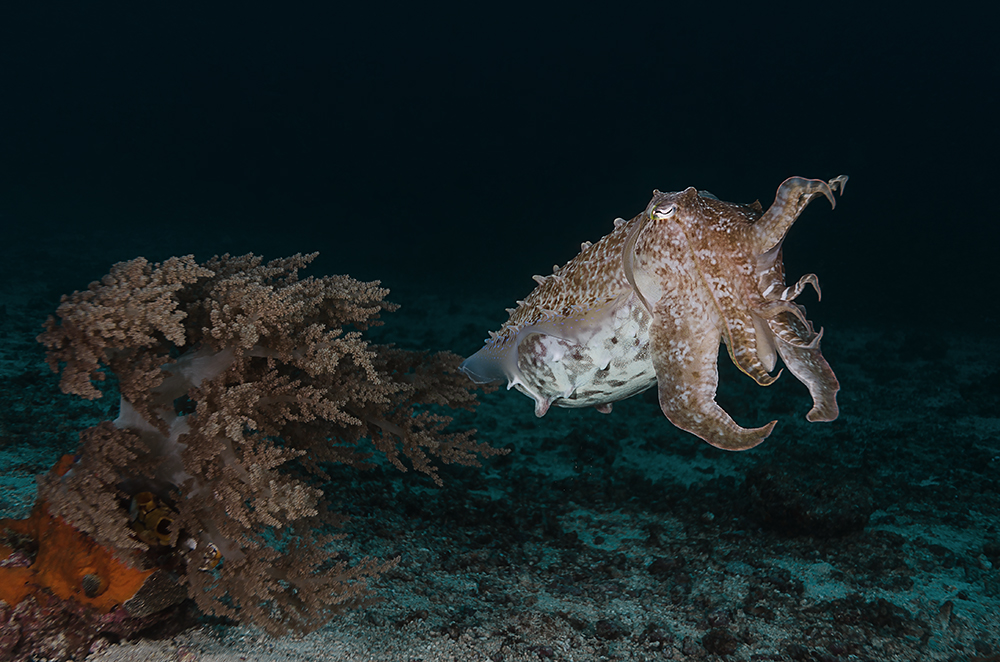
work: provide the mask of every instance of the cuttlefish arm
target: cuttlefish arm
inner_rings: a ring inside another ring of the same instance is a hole
[[[658,315],[650,330],[651,355],[657,378],[659,403],[664,414],[674,425],[699,437],[711,445],[724,450],[746,450],[758,445],[768,437],[777,421],[758,428],[742,428],[715,401],[718,378],[717,362],[720,331],[714,324],[700,324],[692,318],[677,317],[673,315]]]
[[[774,203],[752,226],[752,235],[755,252],[759,255],[767,252],[776,247],[784,238],[788,230],[808,204],[819,195],[825,196],[834,208],[837,203],[833,193],[839,191],[842,195],[849,176],[841,175],[827,182],[796,177],[785,180],[778,189]]]
[[[809,322],[790,314],[783,314],[767,321],[775,339],[775,346],[785,365],[808,389],[813,401],[813,406],[805,417],[811,422],[827,422],[835,420],[840,415],[836,397],[840,388],[838,380],[820,350],[820,342],[823,332],[816,333]]]
[[[699,437],[711,445],[726,450],[744,450],[759,445],[771,432],[777,421],[758,428],[742,428],[715,401],[718,380],[717,359],[722,332],[707,289],[692,276],[692,270],[681,269],[672,272],[674,287],[666,289],[659,298],[650,300],[653,318],[650,328],[650,353],[657,380],[659,402],[662,412],[674,425]],[[684,291],[688,296],[675,296],[676,291]]]
[[[751,239],[763,270],[761,274],[761,284],[768,284],[763,293],[768,300],[766,308],[772,310],[765,320],[772,334],[774,346],[788,370],[807,387],[813,400],[813,406],[807,415],[807,420],[814,422],[835,420],[840,412],[835,398],[839,390],[839,383],[820,350],[821,330],[818,334],[804,315],[803,309],[792,302],[809,283],[820,293],[818,280],[814,274],[806,274],[792,287],[784,288],[780,262],[780,246],[789,228],[812,200],[821,195],[827,198],[835,208],[835,192],[843,193],[849,177],[842,175],[826,182],[798,177],[789,178],[779,187],[775,201],[763,216],[755,221],[751,227]]]

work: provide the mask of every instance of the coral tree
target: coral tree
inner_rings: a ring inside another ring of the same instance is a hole
[[[367,443],[399,469],[414,468],[441,482],[432,460],[470,465],[499,451],[473,441],[474,430],[449,432],[450,419],[438,407],[472,409],[477,402],[452,353],[431,354],[369,344],[362,333],[395,305],[385,302],[386,289],[345,276],[298,278],[316,254],[264,262],[256,255],[215,257],[200,265],[190,255],[152,264],[141,258],[115,265],[99,283],[65,298],[39,338],[48,350],[49,365],[61,374],[61,389],[91,399],[103,396],[98,384],[114,374],[121,397],[119,417],[83,431],[76,463],[62,476],[53,473],[40,481],[40,496],[51,512],[125,560],[150,547],[130,526],[129,503],[138,493],[170,505],[157,544],[177,558],[174,572],[202,611],[259,625],[272,634],[314,630],[340,610],[363,603],[369,593],[366,580],[394,564],[366,558],[351,564],[331,560],[333,536],[313,533],[344,518],[325,512],[317,482],[328,478],[323,466],[338,462],[362,469],[370,467]]]

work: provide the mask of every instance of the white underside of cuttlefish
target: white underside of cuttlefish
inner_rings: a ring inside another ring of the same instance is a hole
[[[716,403],[718,344],[724,343],[734,364],[761,385],[771,384],[780,373],[772,375],[778,358],[808,389],[814,403],[806,418],[811,421],[833,421],[837,416],[838,381],[820,351],[821,335],[805,317],[805,309],[793,301],[810,284],[819,292],[818,277],[808,273],[791,286],[785,284],[780,248],[786,233],[811,200],[823,195],[835,206],[834,192],[843,192],[848,177],[841,176],[826,182],[793,177],[782,183],[771,207],[764,213],[760,205],[730,204],[693,188],[671,193],[655,192],[646,210],[629,221],[617,219],[614,231],[595,244],[583,243],[580,254],[548,277],[535,276],[539,286],[510,312],[510,319],[460,368],[477,383],[503,381],[534,399],[536,415],[543,416],[550,407],[593,407],[609,413],[613,403],[657,385],[661,410],[673,424],[722,449],[739,450],[755,447],[771,433],[776,420],[758,428],[742,428]]]

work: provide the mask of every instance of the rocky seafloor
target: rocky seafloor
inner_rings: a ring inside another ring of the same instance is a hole
[[[480,468],[444,467],[440,489],[424,476],[381,467],[369,472],[335,471],[324,489],[333,508],[350,515],[342,557],[400,557],[399,566],[374,582],[381,602],[338,617],[315,634],[272,639],[257,630],[179,610],[175,627],[93,637],[88,660],[646,660],[913,660],[1000,661],[1000,351],[988,338],[827,323],[822,348],[841,381],[841,417],[832,424],[810,424],[803,418],[810,405],[805,388],[788,374],[767,389],[758,387],[721,357],[719,402],[745,426],[780,420],[768,441],[747,453],[722,452],[671,426],[659,411],[654,390],[617,404],[609,416],[590,410],[551,410],[542,420],[534,417],[530,400],[513,391],[488,394],[477,412],[456,422],[479,429],[479,439],[511,451]],[[0,297],[0,516],[25,517],[35,499],[34,477],[75,447],[79,430],[115,415],[112,398],[89,402],[61,394],[34,337],[57,301],[49,289],[24,287]],[[508,302],[398,293],[388,297],[404,305],[374,336],[403,346],[471,353]],[[37,649],[36,659],[60,659],[57,640]]]

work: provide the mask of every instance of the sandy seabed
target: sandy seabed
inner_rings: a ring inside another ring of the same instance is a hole
[[[488,394],[476,414],[457,421],[478,428],[480,440],[511,451],[479,468],[445,467],[441,489],[421,475],[381,468],[362,474],[345,470],[324,488],[334,507],[352,516],[343,545],[350,556],[400,557],[399,566],[374,582],[378,604],[339,615],[318,632],[275,639],[249,627],[209,620],[165,639],[96,644],[89,661],[370,660],[808,660],[1000,660],[1000,420],[997,415],[1000,375],[997,345],[986,338],[827,324],[822,346],[841,383],[841,417],[831,425],[805,422],[809,401],[805,388],[788,374],[765,390],[721,359],[719,402],[744,426],[779,420],[772,437],[751,452],[726,453],[674,428],[661,414],[652,390],[616,405],[610,416],[587,410],[554,410],[536,420],[531,401],[514,391]],[[34,477],[75,446],[76,432],[115,413],[107,400],[86,403],[60,394],[34,337],[53,305],[50,292],[22,288],[0,300],[0,361],[5,409],[0,418],[0,516],[25,516],[34,499]],[[416,294],[388,297],[403,304],[376,337],[408,347],[474,352],[480,337],[503,320],[504,301],[450,299]]]

